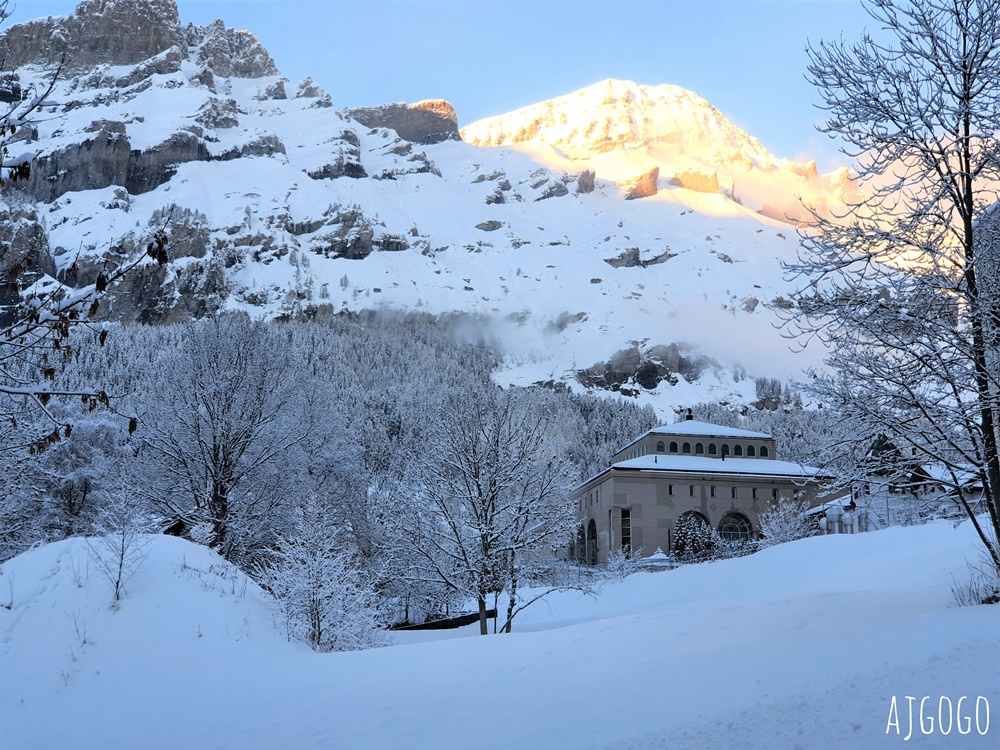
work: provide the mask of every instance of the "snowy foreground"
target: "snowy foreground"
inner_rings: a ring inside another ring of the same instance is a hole
[[[398,646],[363,652],[321,655],[285,640],[265,603],[265,594],[205,549],[174,538],[154,537],[145,567],[132,581],[118,611],[110,609],[111,588],[89,560],[86,544],[77,538],[39,548],[3,564],[0,579],[0,748],[28,748],[658,748],[986,748],[1000,744],[1000,606],[957,608],[951,602],[952,575],[965,579],[965,557],[974,557],[971,528],[939,524],[866,534],[804,540],[746,558],[657,573],[636,574],[623,583],[609,583],[596,600],[565,593],[524,613],[513,636],[474,638],[469,630],[397,637]],[[987,736],[976,734],[938,733],[936,716],[940,695],[957,699],[970,695],[963,712],[974,716],[975,696],[986,696],[995,715]],[[932,696],[935,733],[923,736],[917,724],[908,743],[907,696]],[[900,734],[885,735],[892,696],[899,702]]]

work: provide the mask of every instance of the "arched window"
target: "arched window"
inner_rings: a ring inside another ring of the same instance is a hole
[[[751,445],[750,444],[747,448],[747,456],[750,457],[755,457],[756,455],[756,451],[755,446]]]
[[[669,452],[672,453],[678,453],[678,446],[677,442],[672,442],[670,443]]]
[[[709,444],[708,449],[708,454],[711,455],[717,455],[717,448],[716,444]]]
[[[742,515],[738,513],[727,513],[720,522],[718,529],[721,538],[728,541],[748,541],[751,539],[752,529],[750,522]]]
[[[656,444],[656,452],[659,453],[664,453],[665,451],[665,445],[664,441],[658,441]]]
[[[722,456],[726,456],[730,455],[730,446],[727,444],[723,444],[722,447]]]
[[[760,457],[765,458],[769,457],[769,452],[767,447],[765,446],[761,446],[760,451]]]
[[[695,453],[699,455],[703,455],[704,453],[704,445],[701,443],[697,443],[695,446]]]
[[[737,456],[742,456],[743,454],[743,446],[738,444],[734,446],[734,455]]]
[[[682,452],[685,454],[690,454],[691,452],[691,447],[690,443],[684,442],[682,448]]]

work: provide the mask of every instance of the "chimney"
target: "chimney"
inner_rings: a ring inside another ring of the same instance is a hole
[[[686,417],[686,421],[689,420],[693,420],[693,416],[692,409],[688,408]]]

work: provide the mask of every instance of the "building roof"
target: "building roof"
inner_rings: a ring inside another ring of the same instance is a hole
[[[683,420],[675,424],[656,427],[650,430],[638,439],[654,434],[688,436],[696,436],[726,438],[772,438],[769,434],[744,430],[736,428],[693,420]]]
[[[818,468],[781,460],[750,458],[721,458],[685,455],[666,454],[649,454],[644,456],[612,464],[610,468],[625,471],[648,471],[664,473],[715,475],[728,477],[749,476],[772,477],[784,477],[792,479],[821,479],[821,470]]]
[[[644,456],[614,464],[612,468],[622,469],[663,471],[692,473],[700,473],[766,475],[771,476],[777,475],[801,477],[812,477],[819,474],[820,469],[792,462],[770,459],[748,458],[724,458],[669,454],[649,454]]]

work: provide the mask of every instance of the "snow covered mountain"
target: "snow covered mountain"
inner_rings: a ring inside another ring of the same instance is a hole
[[[792,224],[808,218],[802,202],[825,213],[858,196],[846,168],[821,177],[815,162],[801,163],[775,157],[758,140],[731,123],[716,108],[692,92],[673,85],[646,86],[627,81],[608,79],[573,93],[500,116],[484,119],[461,129],[465,141],[482,146],[508,145],[532,155],[555,170],[587,168],[626,187],[656,169],[658,187],[681,187],[698,192],[724,196],[769,217]]]
[[[6,254],[30,256],[40,271],[60,276],[77,260],[79,283],[91,282],[104,255],[129,255],[157,230],[168,231],[172,263],[165,269],[150,265],[118,288],[109,312],[125,321],[168,322],[235,308],[266,317],[327,315],[383,309],[471,315],[507,344],[509,382],[555,381],[622,391],[665,407],[718,398],[750,401],[754,387],[743,374],[785,376],[803,367],[774,328],[774,309],[790,305],[779,261],[794,257],[798,241],[786,214],[798,191],[832,203],[847,190],[846,176],[819,177],[812,166],[778,160],[695,95],[672,86],[649,88],[612,80],[528,110],[468,126],[459,138],[456,114],[446,101],[386,105],[341,112],[314,81],[289,82],[252,34],[228,28],[220,21],[205,27],[181,24],[174,0],[83,0],[74,16],[40,19],[8,28],[0,38],[0,56],[12,70],[0,82],[0,94],[12,100],[46,81],[63,55],[67,65],[22,148],[36,153],[30,180],[2,197],[0,224],[12,237]]]

